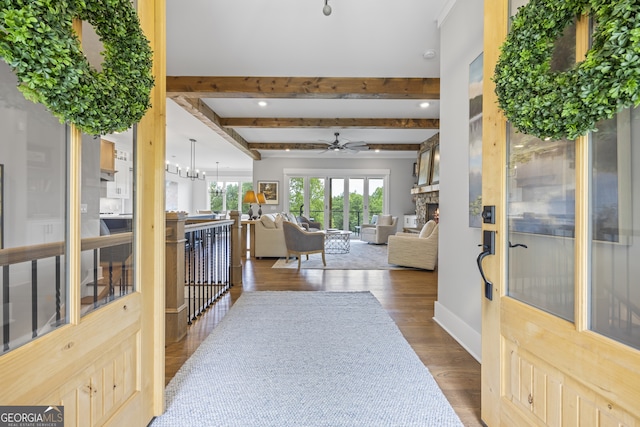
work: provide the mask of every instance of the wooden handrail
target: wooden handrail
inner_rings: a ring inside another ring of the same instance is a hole
[[[185,232],[190,232],[203,230],[214,227],[216,228],[231,225],[235,222],[232,220],[190,220],[188,224],[185,225]]]
[[[64,255],[64,241],[34,245],[10,248],[0,249],[0,266],[10,265],[34,260],[54,257]],[[85,251],[131,243],[133,234],[130,232],[124,232],[111,235],[94,237],[82,239],[81,244],[81,250]]]

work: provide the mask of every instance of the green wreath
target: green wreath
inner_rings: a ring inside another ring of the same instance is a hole
[[[596,123],[603,119],[610,118],[623,109],[640,104],[640,0],[532,0],[525,6],[520,8],[513,21],[511,29],[502,47],[493,78],[500,108],[519,131],[541,138],[559,139],[563,138],[574,139],[596,129]],[[550,65],[554,42],[574,19],[584,13],[590,13],[596,22],[592,45],[583,61],[567,72],[551,72]]]
[[[42,103],[63,122],[72,123],[85,133],[97,135],[126,130],[139,121],[150,106],[150,91],[154,84],[152,73],[152,53],[148,41],[142,33],[137,15],[129,0],[0,0],[0,56],[11,66],[18,78],[18,88],[28,100]],[[98,72],[90,65],[82,52],[79,41],[72,27],[74,18],[89,22],[94,27],[104,46],[102,71]]]

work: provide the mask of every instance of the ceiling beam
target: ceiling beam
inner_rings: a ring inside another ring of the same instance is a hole
[[[253,150],[318,150],[327,149],[330,145],[322,143],[249,143],[249,148]],[[370,150],[393,151],[418,151],[420,148],[420,144],[408,144],[404,143],[396,144],[380,144],[367,144]]]
[[[439,129],[439,119],[389,118],[252,118],[248,118],[220,118],[220,124],[225,127],[238,128],[302,128],[306,127],[315,128],[325,128],[330,127],[353,128],[384,129]]]
[[[172,99],[184,109],[210,128],[220,136],[227,141],[254,160],[261,160],[260,153],[250,148],[248,142],[234,130],[226,128],[220,124],[220,117],[200,99],[196,99],[183,97],[176,97]]]
[[[440,78],[362,78],[324,77],[236,77],[214,76],[166,76],[166,88],[167,96],[172,98],[180,96],[187,98],[304,98],[337,99],[440,99]]]

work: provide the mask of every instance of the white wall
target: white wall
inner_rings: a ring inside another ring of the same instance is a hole
[[[407,159],[386,159],[381,156],[379,159],[358,159],[348,158],[334,159],[312,158],[267,158],[253,163],[253,173],[254,185],[260,180],[279,181],[280,185],[279,205],[267,205],[268,210],[263,206],[264,213],[284,211],[283,198],[284,184],[283,169],[336,169],[347,170],[370,169],[390,169],[389,184],[389,213],[398,217],[401,222],[403,214],[415,214],[415,205],[412,201],[410,191],[415,179],[412,175],[415,158]],[[402,226],[399,223],[399,231]]]
[[[198,209],[207,210],[210,208],[207,192],[207,181],[216,179],[215,172],[211,175],[207,174],[207,180],[192,180],[179,177],[175,174],[165,173],[165,181],[175,182],[178,186],[177,191],[178,198],[177,207],[177,211],[183,211],[192,214],[196,214]],[[252,171],[240,170],[242,171],[228,171],[218,174],[219,181],[251,181]]]
[[[483,50],[483,2],[472,0],[458,0],[441,24],[441,52],[440,151],[441,160],[439,253],[438,268],[439,272],[438,295],[434,319],[477,359],[481,358],[481,304],[482,292],[481,281],[476,264],[476,258],[480,251],[481,230],[469,227],[468,175],[469,113],[468,101],[469,65]]]

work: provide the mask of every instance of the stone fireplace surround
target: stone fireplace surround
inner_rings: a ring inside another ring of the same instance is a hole
[[[439,190],[438,186],[424,186],[420,187],[416,185],[411,189],[411,193],[415,200],[416,226],[419,230],[428,220],[433,219],[433,214],[438,207],[439,201]],[[421,144],[421,150],[428,147],[432,147],[439,143],[439,135],[438,133]]]

